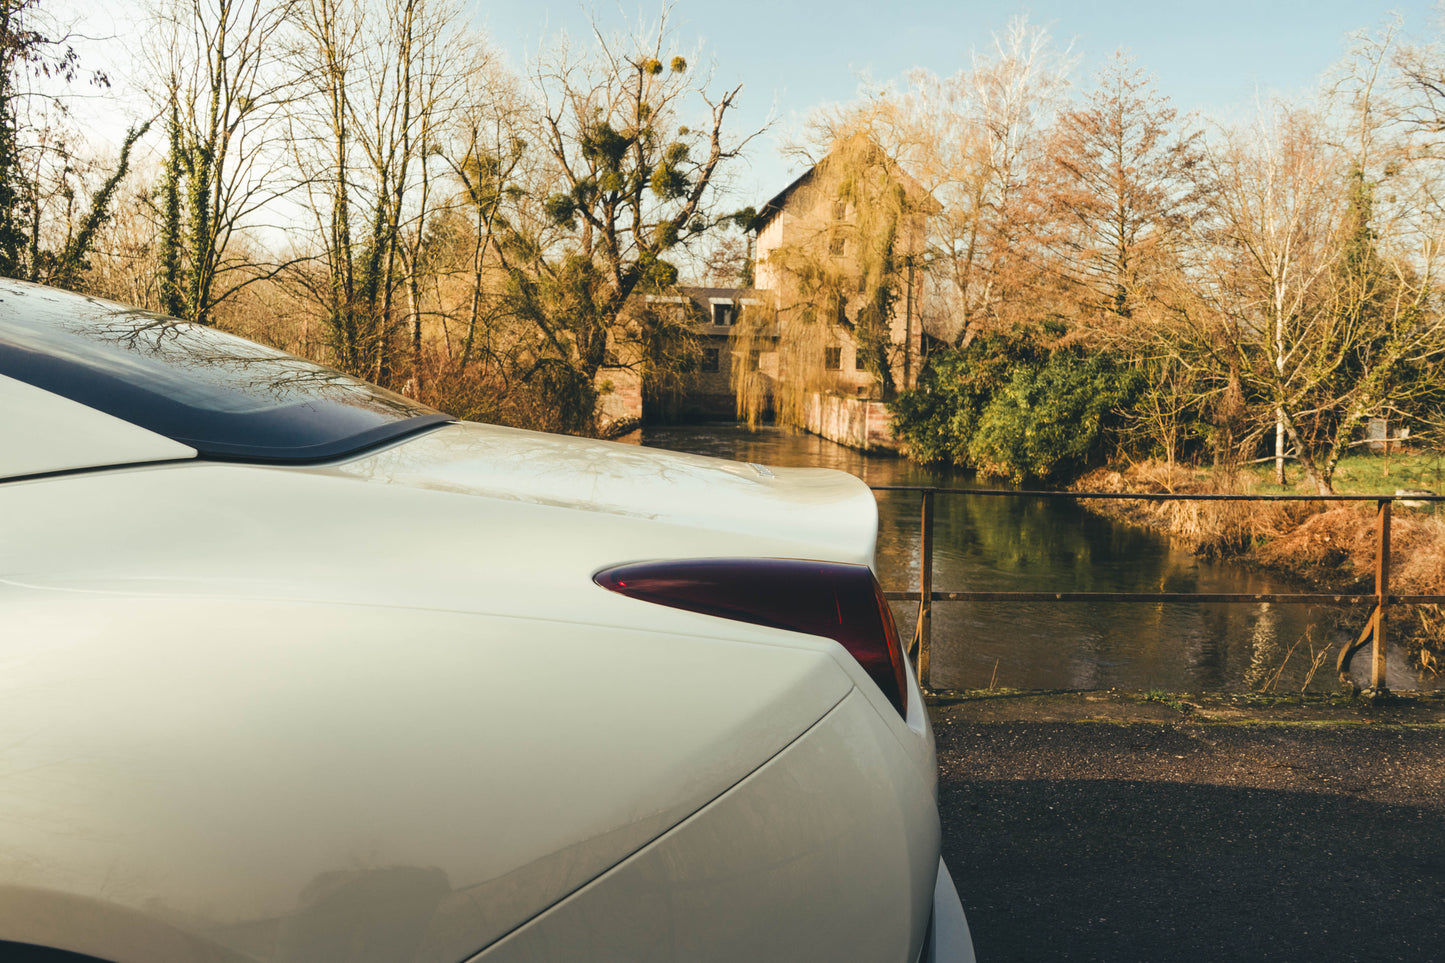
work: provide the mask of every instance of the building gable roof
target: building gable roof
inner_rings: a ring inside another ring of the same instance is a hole
[[[910,175],[868,135],[860,133],[853,136],[846,143],[850,145],[859,140],[866,141],[865,150],[875,156],[891,177],[900,182],[909,198],[915,200],[926,213],[935,214],[942,210],[942,206],[923,185]],[[814,178],[817,171],[828,166],[838,152],[837,147],[814,165],[805,171],[759,209],[753,227],[755,232],[761,232],[786,206],[791,197]]]

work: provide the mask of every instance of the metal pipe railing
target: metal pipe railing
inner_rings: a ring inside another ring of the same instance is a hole
[[[1412,493],[1393,495],[1257,495],[1090,492],[949,488],[930,486],[871,486],[875,493],[921,492],[920,583],[918,591],[884,591],[889,601],[919,601],[916,629],[907,649],[916,661],[920,684],[928,689],[931,666],[931,619],[933,602],[980,601],[1003,602],[1189,602],[1371,605],[1371,611],[1360,637],[1342,648],[1335,663],[1342,680],[1347,682],[1352,657],[1367,644],[1372,644],[1371,687],[1380,695],[1388,692],[1385,655],[1389,608],[1396,605],[1445,604],[1445,595],[1389,595],[1391,506],[1394,502],[1445,503],[1445,496]],[[939,591],[933,590],[934,498],[938,494],[1059,499],[1100,499],[1154,501],[1264,501],[1373,502],[1377,503],[1375,584],[1373,593],[1195,593],[999,592]]]

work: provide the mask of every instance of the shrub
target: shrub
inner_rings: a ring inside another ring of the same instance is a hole
[[[990,399],[1009,382],[1013,370],[1020,366],[1039,366],[1047,359],[1047,353],[1030,334],[1017,332],[1009,334],[997,334],[977,340],[964,349],[947,349],[933,353],[916,389],[902,392],[889,405],[894,433],[905,442],[910,457],[920,462],[970,465],[969,447]]]
[[[1120,425],[1120,411],[1133,402],[1143,388],[1143,375],[1104,352],[1085,352],[1075,347],[1047,349],[1032,333],[1018,331],[977,340],[964,349],[935,352],[917,389],[903,393],[890,406],[894,431],[904,442],[911,458],[925,462],[949,462],[1013,480],[1063,481],[1083,471],[1100,455]]]
[[[1120,411],[1131,403],[1142,387],[1139,373],[1102,353],[1083,354],[1073,349],[1056,350],[1044,365],[1017,368],[1004,388],[994,395],[980,417],[968,449],[971,462],[984,472],[1021,482],[1025,480],[1060,481],[1083,472],[1103,449],[1107,430],[1117,426]]]

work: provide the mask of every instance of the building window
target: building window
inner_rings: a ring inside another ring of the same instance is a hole
[[[719,348],[713,347],[703,348],[703,355],[701,369],[704,372],[718,372],[720,365],[720,352]]]
[[[857,371],[861,371],[865,370],[865,358],[863,352],[855,350],[854,363],[854,369]]]
[[[723,303],[716,303],[712,305],[713,317],[713,324],[719,326],[730,326],[735,323],[736,309],[733,304]]]
[[[760,348],[754,348],[750,350],[749,363],[749,370],[754,371],[760,370],[762,349]]]
[[[827,370],[841,370],[841,347],[825,347],[824,365]]]
[[[829,247],[829,254],[835,256],[842,256],[845,252],[845,240],[841,234],[835,234],[830,238]]]
[[[832,207],[832,212],[833,220],[837,221],[841,221],[846,218],[847,208],[847,201],[841,198],[834,201]]]

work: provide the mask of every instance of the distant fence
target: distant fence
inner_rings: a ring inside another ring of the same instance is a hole
[[[914,657],[920,684],[929,688],[931,653],[931,615],[934,602],[1152,602],[1330,604],[1373,607],[1363,631],[1356,640],[1343,646],[1335,662],[1342,681],[1346,681],[1354,654],[1372,643],[1371,688],[1381,694],[1388,692],[1386,673],[1386,629],[1391,605],[1445,604],[1445,595],[1389,595],[1391,506],[1395,501],[1413,505],[1445,502],[1445,496],[1420,494],[1303,496],[1297,495],[1150,494],[946,488],[922,486],[871,486],[875,493],[921,493],[919,587],[916,591],[884,591],[888,601],[919,601],[918,620],[907,650]],[[935,591],[933,584],[934,500],[937,495],[968,495],[990,497],[1083,500],[1286,502],[1376,502],[1376,558],[1374,593],[1172,593]]]

